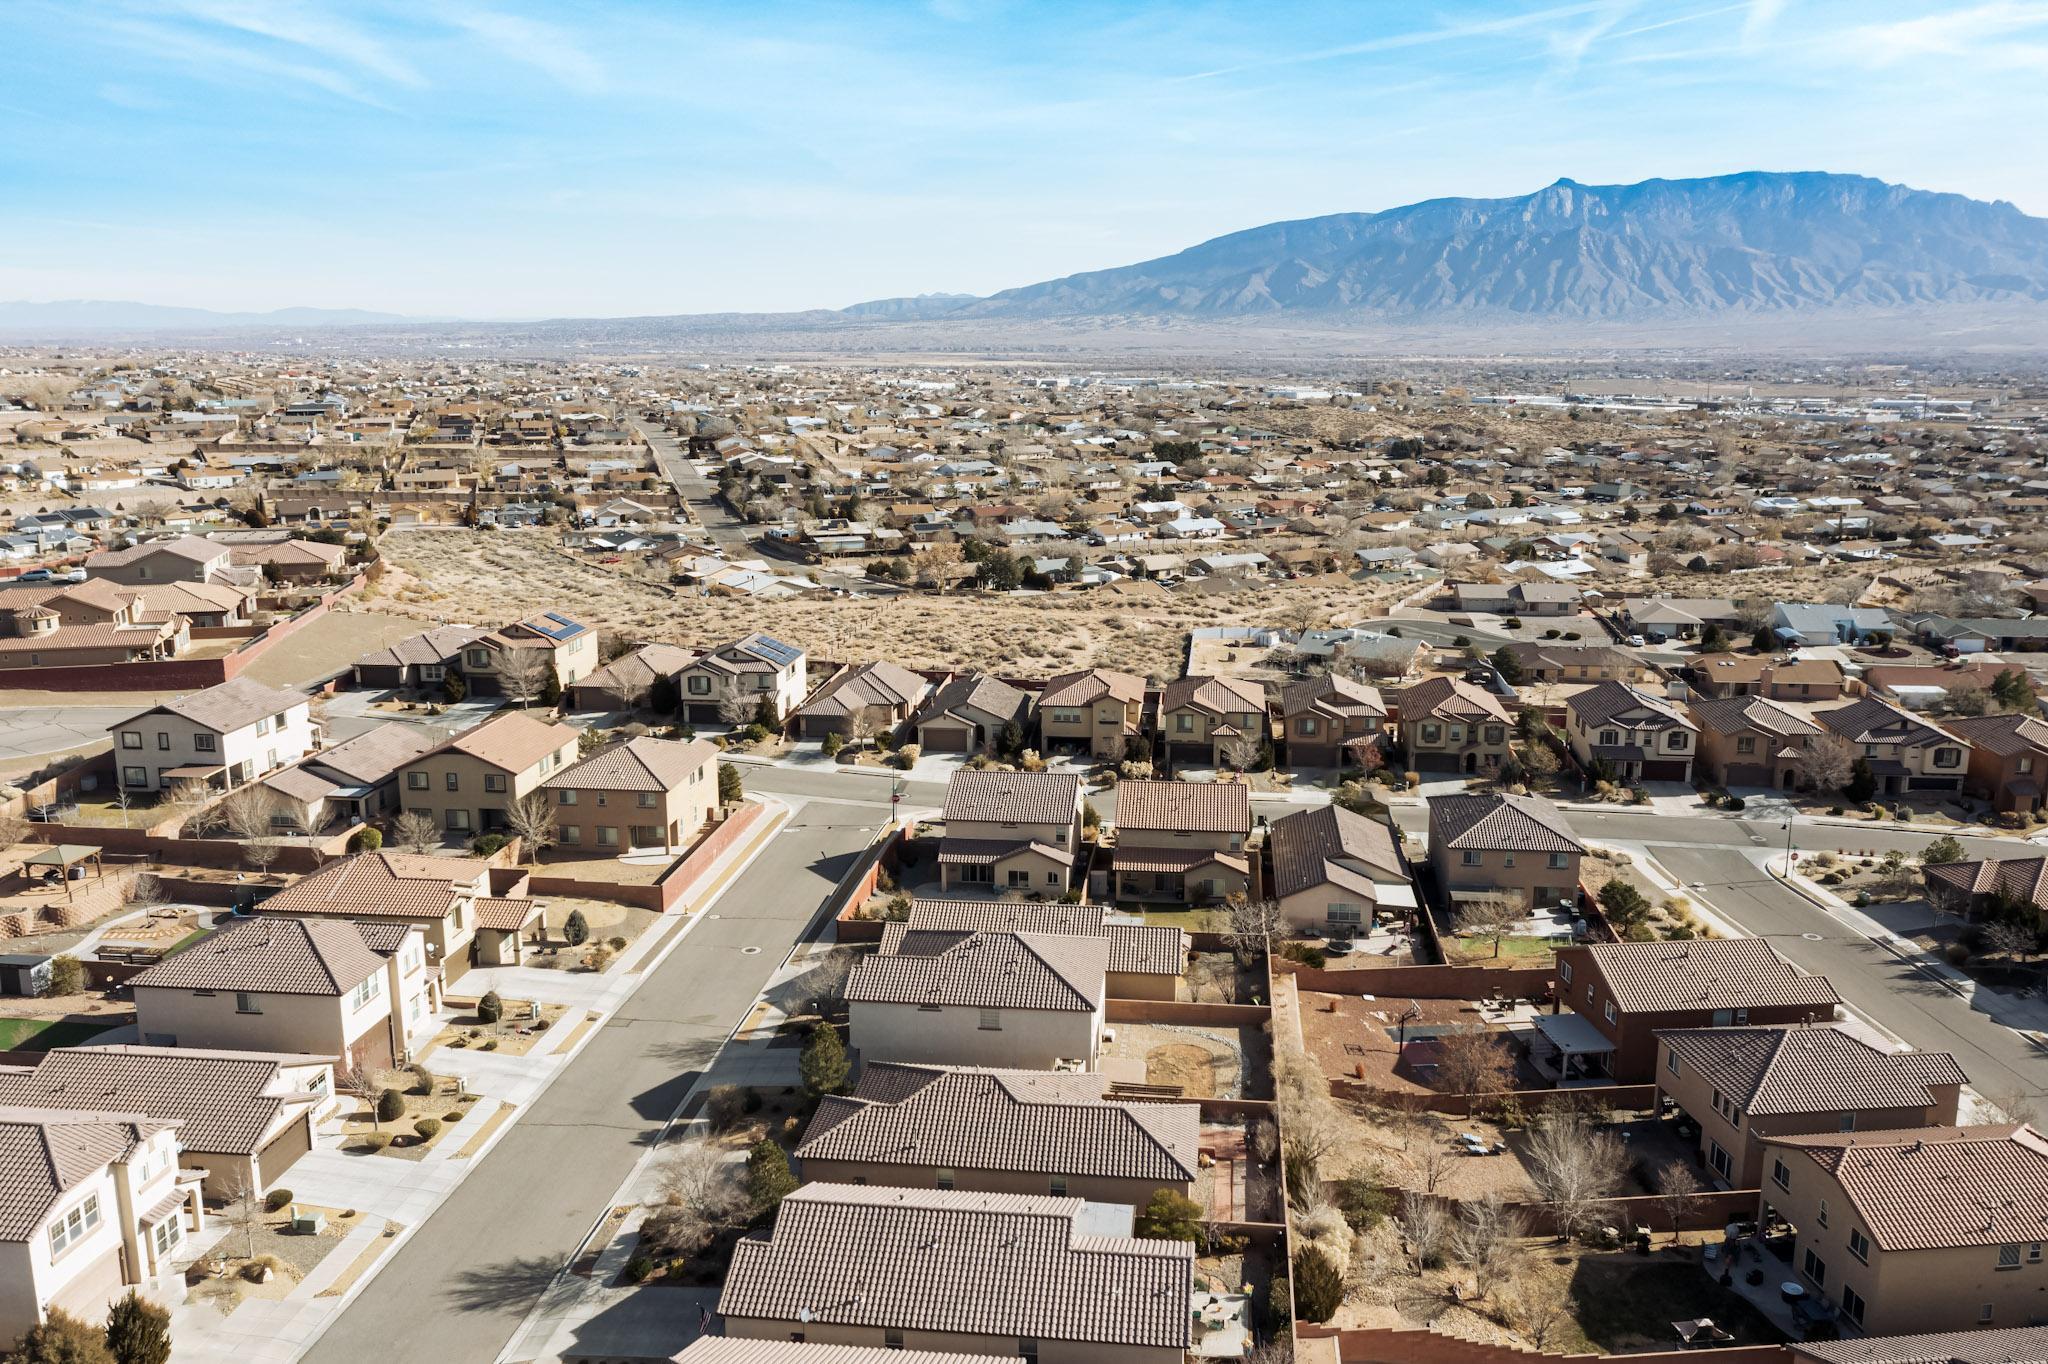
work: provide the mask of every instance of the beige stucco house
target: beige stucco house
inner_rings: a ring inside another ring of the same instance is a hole
[[[507,811],[577,759],[580,732],[571,726],[545,720],[525,711],[505,710],[403,766],[399,792],[402,810],[426,812],[450,835],[458,838],[507,829]]]
[[[669,848],[686,845],[716,817],[718,808],[717,749],[704,739],[681,742],[642,736],[609,746],[561,770],[541,783],[541,790],[551,803],[560,847],[617,852],[657,846]]]
[[[1097,757],[1120,756],[1128,743],[1141,732],[1145,692],[1144,680],[1131,675],[1102,669],[1060,674],[1050,679],[1034,700],[1042,750],[1049,752],[1084,752]]]
[[[1251,830],[1249,787],[1241,783],[1129,780],[1117,787],[1116,840],[1112,866],[1119,899],[1166,900],[1189,904],[1213,903],[1245,891],[1250,883],[1250,861],[1247,846]]]

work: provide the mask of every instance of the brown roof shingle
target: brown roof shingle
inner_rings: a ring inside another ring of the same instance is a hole
[[[2048,1229],[2048,1140],[2026,1125],[1953,1127],[1764,1138],[1773,1148],[1805,1155],[1839,1183],[1876,1245],[1886,1250],[1938,1249],[2040,1241]]]
[[[1116,827],[1121,831],[1195,832],[1248,834],[1252,825],[1248,785],[1232,782],[1184,782],[1140,779],[1121,782],[1116,789]]]
[[[1755,938],[1599,943],[1585,948],[1620,1008],[1637,1012],[1686,1011],[1703,1009],[1813,1006],[1831,1011],[1839,999],[1827,978],[1802,974],[1780,957],[1765,941]]]
[[[131,989],[156,988],[329,996],[341,996],[385,968],[385,958],[369,947],[357,925],[346,922],[295,919],[263,915],[216,932],[186,950],[150,966],[131,980]]]
[[[1078,818],[1081,783],[1077,773],[1017,772],[963,769],[954,774],[949,784],[942,818],[952,821],[1047,824],[1071,824]]]
[[[1699,1074],[1751,1116],[1923,1107],[1933,1102],[1929,1087],[1968,1082],[1952,1054],[1936,1052],[1886,1053],[1835,1027],[1741,1027],[1661,1030],[1656,1034],[1686,1070]]]

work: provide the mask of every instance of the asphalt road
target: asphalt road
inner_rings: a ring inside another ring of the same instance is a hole
[[[25,758],[67,751],[108,740],[108,727],[149,707],[147,701],[136,704],[16,707],[0,709],[0,760]]]
[[[711,909],[718,917],[700,923],[647,979],[303,1357],[309,1364],[489,1364],[505,1347],[553,1277],[571,1255],[812,919],[834,883],[878,829],[886,809],[887,787],[877,786],[876,803],[821,802],[803,807]]]
[[[658,466],[682,498],[688,503],[694,519],[703,526],[715,544],[733,554],[748,551],[747,527],[719,501],[715,483],[699,475],[682,442],[657,426],[634,419],[630,425],[654,450]]]

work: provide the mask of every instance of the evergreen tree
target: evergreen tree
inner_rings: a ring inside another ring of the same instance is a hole
[[[837,1028],[824,1023],[820,1023],[812,1028],[800,1060],[800,1074],[805,1091],[813,1098],[836,1092],[844,1085],[848,1072],[848,1059]]]
[[[142,1299],[132,1289],[110,1309],[105,1328],[106,1346],[118,1364],[166,1364],[171,1352],[169,1329],[170,1315],[164,1308]]]

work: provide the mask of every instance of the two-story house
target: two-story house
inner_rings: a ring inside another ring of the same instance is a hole
[[[764,700],[771,729],[794,713],[807,695],[808,658],[801,648],[757,632],[695,656],[676,673],[676,684],[685,717],[692,722],[718,722],[725,697],[735,692],[751,698],[758,708]]]
[[[232,565],[230,547],[189,534],[168,539],[143,542],[126,548],[103,551],[87,557],[84,565],[88,576],[131,586],[176,582],[203,583],[225,576]]]
[[[1969,746],[1967,782],[1970,793],[1991,802],[1997,811],[2028,814],[2043,806],[2043,782],[2048,780],[2048,724],[2032,714],[2010,713],[1945,719],[1944,726]]]
[[[1514,720],[1496,695],[1462,680],[1438,675],[1401,690],[1392,698],[1399,736],[1410,768],[1419,772],[1454,772],[1472,774],[1495,770],[1510,758]]]
[[[1722,653],[1697,656],[1686,670],[1687,679],[1702,696],[1713,698],[1760,696],[1773,701],[1797,703],[1818,703],[1839,701],[1847,688],[1847,678],[1839,663],[1829,658],[1804,659]]]
[[[1726,787],[1767,787],[1791,791],[1799,781],[1807,745],[1824,731],[1805,715],[1756,694],[1692,701],[1687,709],[1698,730],[1699,762],[1708,779]]]
[[[1846,707],[1818,712],[1812,717],[1826,729],[1849,742],[1868,763],[1880,794],[1893,795],[1921,791],[1960,792],[1967,770],[1969,744],[1945,728],[1874,697],[1866,697]]]
[[[1647,781],[1690,782],[1698,728],[1673,705],[1643,690],[1619,681],[1605,681],[1571,696],[1567,702],[1567,738],[1574,755],[1590,773],[1611,772],[1617,780],[1631,784]]]
[[[1196,904],[1214,903],[1246,891],[1250,883],[1250,861],[1247,846],[1251,830],[1249,787],[1241,783],[1130,780],[1118,784],[1113,876],[1118,898]]]
[[[1948,1052],[1883,1051],[1837,1027],[1774,1027],[1687,1028],[1657,1033],[1656,1087],[1698,1126],[1701,1160],[1726,1187],[1759,1188],[1764,1172],[1764,1139],[1772,1136],[1954,1125],[1965,1074]]]
[[[1387,823],[1331,804],[1296,811],[1272,823],[1266,844],[1273,894],[1287,927],[1302,936],[1326,934],[1349,936],[1366,932],[1379,916],[1404,917],[1413,913],[1418,903],[1398,844],[1399,836]]]
[[[940,932],[908,929],[891,924],[879,952],[856,962],[846,982],[851,1042],[864,1064],[886,1061],[1051,1070],[1066,1064],[1093,1070],[1100,1045],[1110,947],[1106,937],[1017,931]]]
[[[355,686],[366,689],[443,688],[450,673],[461,674],[464,649],[490,632],[476,626],[438,626],[361,657],[353,665]]]
[[[1559,807],[1539,797],[1493,793],[1471,794],[1455,793],[1428,798],[1428,853],[1438,889],[1451,902],[1505,894],[1514,896],[1534,912],[1576,905],[1584,846],[1575,836]]]
[[[1924,865],[1922,871],[1930,904],[1939,911],[1972,919],[1996,911],[2031,906],[2037,924],[2048,925],[2048,858],[2037,856],[2024,858],[1978,859]]]
[[[718,809],[717,748],[703,739],[680,742],[643,736],[608,746],[544,779],[539,789],[551,803],[559,845],[567,850],[592,849],[603,855],[659,846],[665,850],[686,845],[715,818]]]
[[[1361,765],[1361,749],[1379,745],[1387,722],[1387,707],[1377,687],[1347,679],[1335,673],[1324,673],[1283,688],[1277,704],[1285,761],[1290,768],[1341,768]]]
[[[240,677],[157,705],[110,727],[122,788],[131,791],[166,790],[187,779],[236,787],[293,762],[318,748],[318,738],[310,716],[310,699],[303,693],[280,691]]]
[[[1041,749],[1047,753],[1083,752],[1096,757],[1121,757],[1131,739],[1142,731],[1145,682],[1133,675],[1101,669],[1060,674],[1050,679],[1034,700]]]
[[[1807,1291],[1835,1306],[1846,1325],[1873,1335],[1981,1330],[2036,1322],[2048,1290],[2044,1227],[2048,1227],[2048,1137],[2026,1125],[2002,1124],[1768,1137],[1764,1143],[1767,1165],[1761,1202],[1795,1229],[1792,1266]]]
[[[1260,682],[1228,677],[1188,676],[1167,684],[1161,695],[1158,722],[1162,756],[1169,762],[1215,767],[1234,766],[1238,741],[1248,742],[1254,753],[1271,735],[1264,687]]]
[[[1076,869],[1086,870],[1081,834],[1084,799],[1078,774],[962,769],[951,778],[942,816],[945,826],[938,857],[942,889],[975,886],[1058,895],[1073,885]]]
[[[404,810],[425,812],[450,834],[461,837],[507,829],[507,810],[539,788],[542,783],[577,759],[580,732],[572,726],[543,720],[524,710],[504,710],[403,765],[399,799]]]
[[[984,753],[993,750],[1007,728],[1013,728],[1020,739],[1031,707],[1028,695],[988,674],[976,672],[954,677],[927,695],[908,721],[916,741],[925,752]]]
[[[358,1073],[389,1068],[409,1058],[413,1040],[439,1026],[429,1001],[431,981],[423,934],[413,925],[260,916],[217,931],[199,944],[148,967],[131,980],[140,1036],[147,1045],[247,1051],[268,1050],[332,1057],[346,1070]]]
[[[426,856],[379,850],[342,858],[302,877],[262,902],[263,916],[359,921],[367,925],[416,926],[423,936],[429,970],[428,1008],[438,1008],[442,991],[474,965],[518,965],[522,959],[522,933],[541,916],[541,904],[516,893],[524,888],[524,876],[503,895],[493,896],[489,866],[473,859]]]
[[[558,612],[547,611],[478,637],[462,648],[462,670],[471,695],[482,696],[502,695],[530,701],[549,693],[550,688],[565,691],[599,667],[598,632]]]

